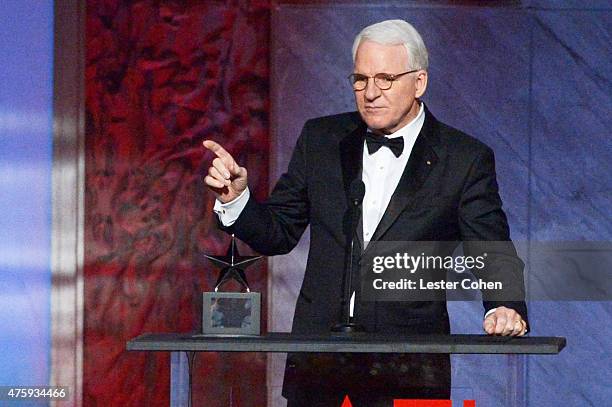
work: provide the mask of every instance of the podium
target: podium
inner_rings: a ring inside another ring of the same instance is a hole
[[[294,352],[319,353],[429,353],[462,354],[551,355],[558,354],[566,345],[566,339],[562,337],[512,337],[477,335],[390,335],[370,334],[348,335],[337,334],[317,335],[300,335],[288,333],[270,333],[260,336],[210,336],[199,334],[171,333],[146,333],[127,342],[127,351],[136,351],[173,352],[171,369],[185,369],[189,366],[180,359],[181,351],[188,355],[194,352],[255,352],[278,353]],[[179,386],[185,391],[185,384],[177,383],[174,379],[171,388],[171,405],[183,405],[185,398],[180,395]]]

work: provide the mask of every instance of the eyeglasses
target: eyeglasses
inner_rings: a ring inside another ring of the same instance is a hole
[[[370,78],[373,78],[375,84],[379,89],[383,90],[387,90],[391,88],[393,82],[400,78],[401,76],[412,73],[416,72],[420,69],[413,70],[397,74],[378,73],[373,76],[369,76],[361,74],[355,73],[349,75],[348,78],[354,91],[360,91],[365,89],[367,85]]]

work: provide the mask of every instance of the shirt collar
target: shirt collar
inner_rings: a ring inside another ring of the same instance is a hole
[[[421,128],[424,121],[425,112],[424,111],[424,103],[420,102],[419,112],[416,117],[407,124],[393,133],[385,136],[387,138],[403,137],[405,142],[407,142],[409,137],[416,138]],[[370,128],[368,128],[367,131],[372,132]]]

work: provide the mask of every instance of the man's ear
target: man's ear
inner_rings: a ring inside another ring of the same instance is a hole
[[[426,70],[421,70],[417,72],[417,76],[415,90],[415,98],[419,98],[422,97],[426,90],[427,86],[428,78],[428,74]]]

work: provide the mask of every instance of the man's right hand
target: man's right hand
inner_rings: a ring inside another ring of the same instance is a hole
[[[205,182],[208,186],[222,203],[227,203],[232,201],[241,195],[247,187],[247,169],[239,166],[232,157],[222,146],[215,142],[210,140],[205,140],[203,143],[204,147],[213,152],[216,156],[209,168],[208,174],[205,178]]]

